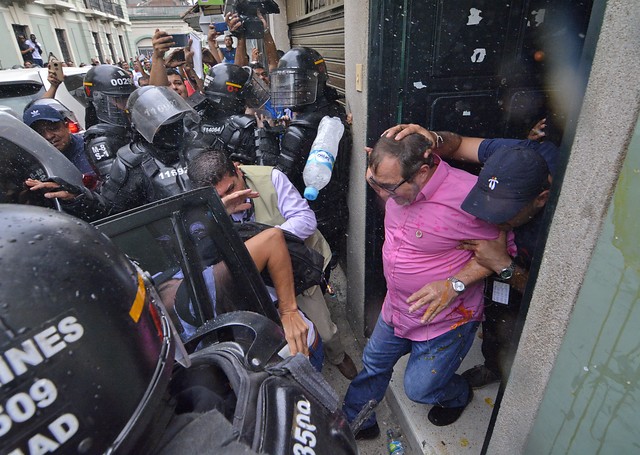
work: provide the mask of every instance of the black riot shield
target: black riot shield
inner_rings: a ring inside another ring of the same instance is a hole
[[[42,181],[54,176],[62,179],[72,185],[79,187],[83,187],[82,173],[60,152],[37,133],[19,120],[5,112],[0,112],[0,203],[11,203],[35,205],[62,210],[57,200],[44,198],[42,193],[29,191],[24,182],[27,178],[31,178]]]

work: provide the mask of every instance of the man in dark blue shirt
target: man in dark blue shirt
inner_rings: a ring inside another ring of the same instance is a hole
[[[54,108],[48,105],[42,105],[34,104],[23,113],[23,121],[50,143],[65,156],[84,174],[95,174],[84,151],[84,141],[81,134],[74,135],[68,129],[65,117]]]

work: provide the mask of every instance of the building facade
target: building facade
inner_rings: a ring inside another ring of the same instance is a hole
[[[43,50],[43,58],[46,62],[49,53],[53,53],[58,59],[71,60],[77,65],[81,63],[89,64],[92,58],[96,58],[102,62],[124,60],[128,60],[135,52],[133,44],[130,40],[131,25],[124,0],[115,0],[111,2],[106,0],[36,0],[16,1],[0,0],[0,39],[9,45],[0,48],[0,67],[7,68],[23,63],[15,35],[23,34],[28,37],[31,33],[35,34]]]
[[[136,53],[148,56],[152,55],[152,37],[156,29],[164,30],[169,34],[187,34],[194,31],[182,18],[192,5],[191,3],[184,1],[162,0],[154,0],[137,2],[134,0],[129,0],[127,4],[129,16],[131,23],[131,40],[136,51]]]

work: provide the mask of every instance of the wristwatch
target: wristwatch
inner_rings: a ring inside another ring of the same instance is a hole
[[[515,260],[512,259],[512,260],[509,266],[501,270],[499,274],[498,275],[501,279],[506,280],[507,280],[511,279],[515,271],[516,265]]]
[[[459,294],[463,293],[465,291],[466,287],[464,283],[458,279],[452,276],[447,278],[447,281],[451,282],[453,290]]]

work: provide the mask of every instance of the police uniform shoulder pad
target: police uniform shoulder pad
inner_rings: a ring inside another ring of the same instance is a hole
[[[117,155],[118,155],[118,159],[124,163],[126,167],[131,168],[135,167],[141,164],[146,155],[145,151],[137,146],[137,144],[127,144],[119,149]]]
[[[235,126],[240,129],[245,129],[252,126],[255,127],[256,121],[254,117],[247,115],[234,115],[230,117],[228,121],[231,125]]]

